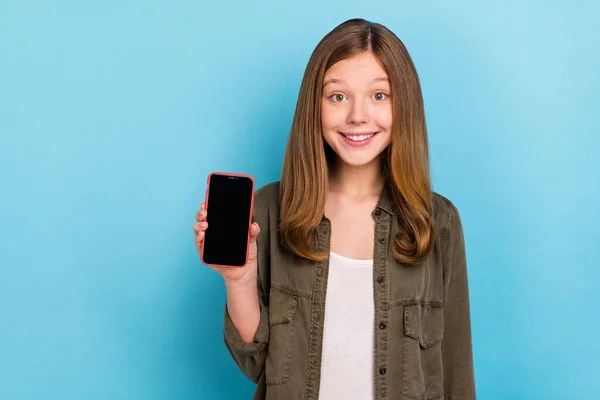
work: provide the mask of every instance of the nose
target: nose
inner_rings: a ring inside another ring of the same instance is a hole
[[[350,108],[349,113],[347,117],[347,123],[354,125],[360,125],[365,124],[369,122],[369,115],[367,106],[366,102],[359,99],[353,101]]]

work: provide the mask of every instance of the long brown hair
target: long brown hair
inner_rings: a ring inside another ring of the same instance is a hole
[[[284,245],[296,255],[306,260],[321,261],[328,256],[313,250],[317,235],[317,228],[324,214],[328,190],[329,158],[326,154],[331,150],[322,137],[321,108],[324,75],[331,66],[340,61],[367,51],[373,52],[390,78],[393,119],[391,144],[381,155],[385,182],[392,196],[394,207],[404,231],[395,236],[393,254],[399,262],[414,264],[422,262],[432,249],[434,244],[433,205],[429,166],[429,154],[423,101],[419,78],[409,53],[400,39],[392,32],[382,25],[361,19],[351,19],[339,25],[325,36],[319,43],[312,54],[303,77],[282,170],[280,192],[280,231]]]

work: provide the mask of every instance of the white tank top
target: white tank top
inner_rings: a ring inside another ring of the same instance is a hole
[[[320,388],[319,400],[337,400],[344,399],[369,400],[374,398],[374,312],[373,277],[373,261],[352,259],[331,252],[326,296]]]

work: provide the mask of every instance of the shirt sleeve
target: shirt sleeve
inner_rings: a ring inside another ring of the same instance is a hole
[[[476,399],[472,348],[469,295],[466,252],[464,237],[460,215],[456,207],[451,203],[448,221],[442,235],[442,242],[446,243],[443,256],[444,268],[444,332],[442,346],[445,400],[469,400]]]

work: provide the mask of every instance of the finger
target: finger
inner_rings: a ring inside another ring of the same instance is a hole
[[[200,231],[195,237],[195,243],[199,250],[201,247],[201,245],[205,235],[204,231]]]
[[[202,222],[196,222],[193,226],[194,233],[197,234],[202,231],[204,231],[207,229],[208,225],[208,223],[204,221]]]
[[[205,202],[201,202],[200,205],[200,209],[204,211],[206,211],[206,204]]]
[[[196,213],[196,220],[199,222],[205,221],[207,216],[207,215],[206,211],[202,210]]]

